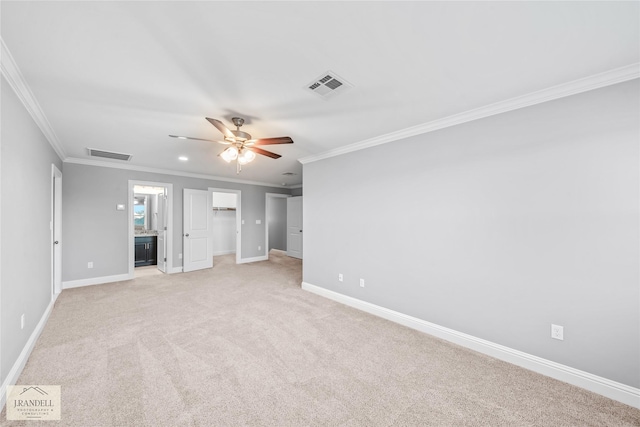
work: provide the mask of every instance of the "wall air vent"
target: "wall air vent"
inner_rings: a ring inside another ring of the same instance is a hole
[[[97,157],[110,159],[117,160],[129,161],[132,157],[132,155],[124,153],[120,153],[88,148],[87,149],[90,157]]]
[[[325,99],[327,99],[339,93],[341,93],[353,87],[351,84],[331,71],[327,71],[304,87],[305,88]]]

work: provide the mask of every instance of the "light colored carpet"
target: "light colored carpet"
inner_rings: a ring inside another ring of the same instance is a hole
[[[4,411],[0,416],[6,425],[129,426],[558,426],[640,426],[640,411],[600,396],[378,318],[301,290],[301,261],[274,252],[270,261],[235,266],[234,255],[216,257],[214,269],[182,274],[143,277],[129,281],[62,291],[48,322],[17,384],[58,384],[62,386],[62,422],[6,422]]]
[[[149,265],[151,266],[147,266],[135,267],[134,272],[134,278],[138,278],[148,276],[160,275],[164,274],[159,270],[158,271],[157,265]]]

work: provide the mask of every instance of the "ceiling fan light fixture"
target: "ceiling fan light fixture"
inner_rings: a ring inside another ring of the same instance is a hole
[[[222,159],[229,163],[237,158],[238,158],[238,151],[236,147],[235,146],[231,146],[224,150],[221,154]]]
[[[230,163],[235,160],[237,173],[241,172],[241,166],[245,165],[253,161],[258,154],[275,159],[279,159],[281,155],[253,146],[257,145],[291,144],[294,141],[288,136],[283,137],[252,139],[251,135],[239,129],[245,123],[244,119],[237,117],[232,118],[232,122],[236,126],[236,130],[230,130],[219,120],[207,117],[204,118],[223,134],[224,141],[192,137],[188,137],[173,135],[168,136],[176,138],[220,143],[229,146],[217,156],[222,158],[225,162]],[[180,158],[180,160],[186,161],[187,159]]]
[[[247,158],[249,162],[253,161],[256,157],[256,155],[252,150],[246,149],[245,150],[245,157]]]
[[[245,148],[241,152],[238,157],[238,162],[240,165],[244,165],[254,160],[256,156],[254,152]]]

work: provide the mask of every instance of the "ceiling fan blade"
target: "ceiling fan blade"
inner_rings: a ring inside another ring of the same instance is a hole
[[[290,137],[276,137],[274,138],[266,138],[256,139],[250,140],[245,142],[245,145],[263,145],[286,144],[290,144],[294,142]]]
[[[260,154],[271,158],[276,159],[281,157],[281,155],[255,147],[245,147],[248,149],[258,154]]]
[[[224,141],[219,141],[207,139],[191,137],[182,136],[172,135],[168,135],[171,137],[179,139],[199,140],[200,141],[214,142],[226,145],[230,145],[231,143]]]
[[[235,135],[220,121],[216,119],[208,118],[207,116],[206,120],[210,122],[213,125],[223,134],[225,138],[230,138],[235,140]]]

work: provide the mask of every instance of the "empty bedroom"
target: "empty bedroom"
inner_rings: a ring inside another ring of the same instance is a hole
[[[564,426],[640,426],[640,3],[636,1],[4,1],[0,2],[0,425],[12,426]]]

